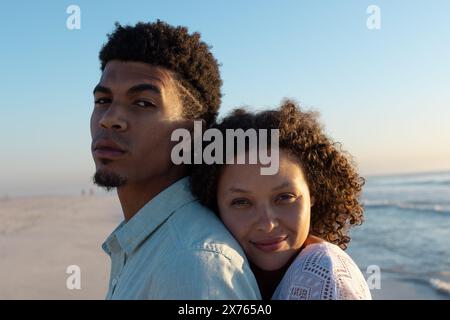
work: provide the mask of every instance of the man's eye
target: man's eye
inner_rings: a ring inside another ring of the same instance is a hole
[[[105,98],[100,98],[95,100],[95,104],[104,104],[111,103],[111,99]]]
[[[242,208],[250,206],[250,201],[246,199],[236,199],[232,200],[231,204],[233,207]]]
[[[145,100],[139,100],[135,102],[135,105],[139,106],[141,108],[153,108],[157,106],[153,103]]]

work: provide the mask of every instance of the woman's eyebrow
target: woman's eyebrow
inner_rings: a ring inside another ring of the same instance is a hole
[[[286,181],[281,184],[273,188],[272,191],[274,191],[278,190],[288,187],[292,186],[291,185],[291,183],[287,181]]]
[[[250,191],[234,187],[232,187],[228,189],[229,192],[236,193],[250,193]]]

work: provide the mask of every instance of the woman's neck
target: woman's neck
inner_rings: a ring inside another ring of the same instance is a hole
[[[324,243],[326,241],[316,236],[310,234],[304,242],[302,246],[297,253],[292,256],[286,264],[277,270],[269,271],[261,269],[250,261],[250,266],[253,272],[258,284],[261,294],[263,300],[270,300],[272,297],[278,285],[281,281],[284,275],[292,263],[301,251],[307,246],[311,244],[320,243]]]
[[[250,261],[250,266],[257,281],[260,292],[263,300],[270,300],[272,297],[278,285],[281,281],[284,275],[293,261],[294,261],[297,255],[298,254],[294,254],[291,258],[285,265],[280,268],[276,270],[267,271],[260,268],[251,262]]]

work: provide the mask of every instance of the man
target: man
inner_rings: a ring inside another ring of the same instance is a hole
[[[118,24],[100,53],[102,74],[99,84],[94,88],[95,104],[91,119],[92,150],[96,168],[93,182],[109,190],[116,188],[125,219],[103,244],[103,249],[111,256],[111,273],[107,299],[260,299],[260,294],[256,282],[241,248],[213,213],[199,204],[190,191],[187,166],[174,165],[170,158],[171,150],[175,142],[171,142],[171,132],[178,128],[193,129],[193,121],[202,119],[207,127],[214,121],[220,104],[220,94],[221,81],[217,63],[198,33],[190,34],[185,27],[173,27],[159,20],[155,23],[139,23],[134,26],[123,27]]]

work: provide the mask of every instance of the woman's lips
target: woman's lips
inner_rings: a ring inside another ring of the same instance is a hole
[[[282,248],[284,242],[287,238],[287,236],[283,236],[285,237],[280,237],[255,241],[251,241],[252,244],[259,249],[266,252],[271,252],[276,251]]]

